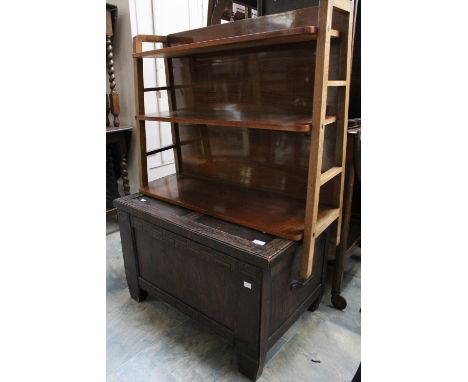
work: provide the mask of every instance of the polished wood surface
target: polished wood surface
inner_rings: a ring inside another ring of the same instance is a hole
[[[307,116],[301,116],[278,112],[266,113],[251,112],[239,110],[230,110],[221,106],[219,110],[214,109],[205,111],[181,110],[160,112],[137,116],[137,120],[156,121],[197,124],[240,127],[283,131],[300,132],[310,132],[311,118]]]
[[[180,125],[179,130],[182,141],[191,143],[181,146],[182,164],[185,174],[204,179],[209,179],[242,187],[274,192],[299,199],[304,201],[307,179],[307,162],[311,135],[252,129],[240,129],[231,127]]]
[[[282,30],[308,26],[318,26],[318,7],[309,7],[279,14],[272,15],[249,19],[241,20],[236,22],[224,24],[213,25],[203,28],[199,28],[168,35],[168,42],[171,46],[175,45],[191,43],[224,38],[235,36],[240,36],[265,32]],[[332,28],[336,30],[340,31],[339,27],[335,27],[335,23],[332,23]]]
[[[135,53],[134,57],[143,58],[141,57],[152,58],[168,58],[181,57],[191,55],[196,55],[216,52],[217,53],[229,50],[238,49],[257,48],[274,45],[292,43],[313,40],[317,38],[317,28],[314,26],[305,26],[289,29],[277,30],[222,38],[185,44],[181,45],[172,46],[165,48],[147,51],[139,53]],[[339,31],[335,30],[330,32],[333,37],[339,37]]]
[[[148,183],[147,187],[141,188],[141,192],[150,196],[223,219],[238,224],[292,240],[301,240],[304,223],[304,202],[277,194],[244,188],[182,175],[175,174]]]
[[[147,186],[142,188],[141,192],[152,197],[235,223],[290,240],[301,240],[304,228],[304,215],[305,205],[304,201],[269,192],[244,188],[188,176],[174,174],[151,182]],[[327,228],[331,219],[332,221],[338,217],[338,210],[322,206],[319,210],[318,224],[320,233]]]

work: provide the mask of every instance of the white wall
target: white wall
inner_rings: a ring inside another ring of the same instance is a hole
[[[132,50],[132,37],[138,34],[151,34],[164,35],[190,29],[206,26],[208,0],[114,0],[110,2],[118,7],[118,17],[116,33],[114,40],[114,49],[117,90],[120,94],[121,112],[120,119],[122,124],[136,126],[135,119]],[[148,157],[148,179],[152,180],[175,172],[173,153],[169,151]],[[172,142],[170,123],[147,122],[147,151],[169,144]],[[164,63],[162,59],[144,59],[144,65],[145,87],[165,86],[165,76]],[[128,159],[129,165],[129,175],[131,192],[137,192],[139,187],[138,154],[136,148],[136,139],[134,131]],[[145,107],[147,113],[167,110],[167,92],[163,91],[158,94],[151,92],[145,94]],[[156,44],[145,44],[143,49],[154,49]]]

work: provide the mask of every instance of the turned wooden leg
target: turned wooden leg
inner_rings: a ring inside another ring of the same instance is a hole
[[[130,188],[128,176],[127,161],[125,156],[123,156],[121,162],[121,167],[123,186],[123,190],[125,195],[129,195],[130,193]]]
[[[116,85],[114,64],[113,55],[113,48],[111,38],[111,36],[106,36],[107,54],[107,60],[109,80],[110,93],[109,97],[111,114],[112,112],[114,119],[114,126],[118,127],[120,124],[118,116],[120,112],[119,99],[118,93],[116,91]]]
[[[261,356],[259,360],[255,360],[237,351],[237,357],[238,367],[238,371],[253,381],[256,381],[257,378],[259,378],[263,371],[266,355]]]
[[[119,197],[117,181],[115,172],[112,152],[112,148],[108,145],[106,148],[106,208],[110,209],[113,207],[112,203],[114,199]]]
[[[109,114],[110,110],[109,97],[107,93],[106,96],[106,127],[110,126]]]

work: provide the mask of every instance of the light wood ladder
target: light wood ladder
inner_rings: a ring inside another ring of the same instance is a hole
[[[304,238],[304,249],[301,266],[301,278],[306,281],[312,276],[314,257],[315,241],[321,233],[333,224],[329,238],[327,251],[334,250],[339,243],[343,201],[348,116],[348,106],[351,62],[353,15],[354,2],[347,0],[321,0],[319,10],[319,29],[317,43],[313,105],[312,128],[307,189]],[[321,174],[325,128],[336,128],[335,166]],[[329,81],[329,68],[332,26],[340,31],[339,46],[339,73],[340,79]],[[327,209],[327,216],[318,219],[320,190],[326,184],[340,175],[341,180],[334,185],[332,198],[333,204],[332,209]],[[337,112],[335,125],[330,124],[326,119],[327,96],[329,87],[336,87],[338,92],[337,101]],[[322,223],[317,224],[318,220]]]

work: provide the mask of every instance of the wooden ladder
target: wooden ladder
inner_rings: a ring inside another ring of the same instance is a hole
[[[353,14],[354,1],[346,0],[321,0],[319,10],[319,27],[317,43],[313,105],[312,128],[305,217],[304,244],[300,275],[303,280],[307,280],[312,276],[314,256],[315,241],[322,232],[334,223],[328,242],[328,248],[327,252],[336,248],[340,241],[346,155],[346,147],[348,116],[348,106],[351,62]],[[336,130],[335,166],[321,174],[325,128],[333,128],[333,124],[328,124],[326,118],[328,87],[336,87],[338,91],[337,102],[337,112],[335,126]],[[337,176],[341,176],[341,181],[333,187],[332,201],[333,205],[324,224],[317,225],[319,209],[319,203],[320,191],[322,187]],[[340,80],[329,81],[329,66],[331,42],[331,27],[340,30],[339,47],[339,72]]]

